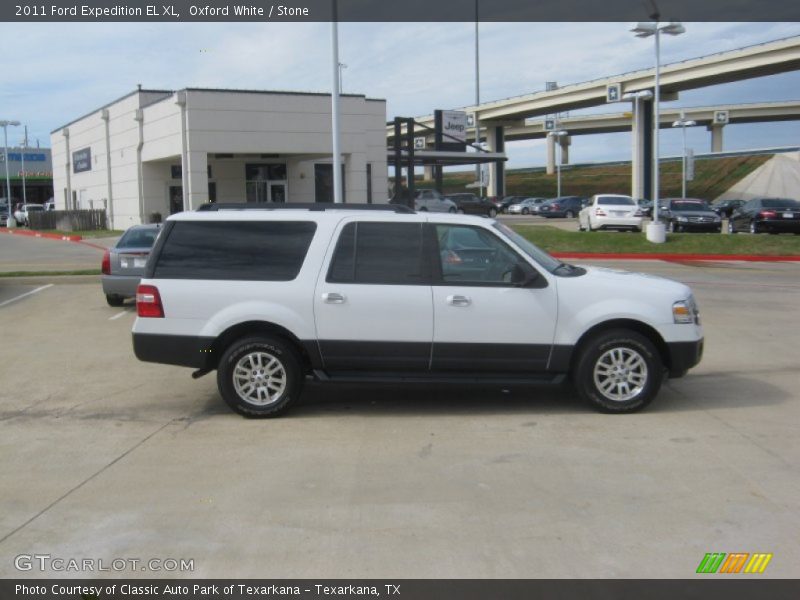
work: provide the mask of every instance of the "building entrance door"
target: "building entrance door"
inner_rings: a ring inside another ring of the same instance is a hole
[[[281,203],[285,203],[287,200],[287,184],[284,180],[284,182],[269,182],[269,202]]]
[[[170,214],[174,214],[183,211],[183,199],[182,186],[169,186],[169,206]]]

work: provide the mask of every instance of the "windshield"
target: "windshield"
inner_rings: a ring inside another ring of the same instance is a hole
[[[507,226],[496,221],[493,226],[514,243],[528,256],[549,272],[551,273],[557,269],[562,263],[554,258],[519,234]]]
[[[768,199],[762,201],[762,206],[765,208],[800,208],[800,204],[796,201],[789,199]]]
[[[637,203],[631,198],[626,196],[607,196],[598,198],[597,203],[599,205],[618,205],[633,206]]]
[[[670,206],[671,210],[682,211],[704,211],[708,210],[707,206],[703,202],[697,201],[671,201]]]

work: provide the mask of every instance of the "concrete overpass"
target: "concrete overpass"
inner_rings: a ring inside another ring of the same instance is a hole
[[[503,152],[507,129],[526,128],[526,119],[606,104],[609,86],[619,85],[619,95],[654,88],[654,69],[650,68],[566,86],[556,89],[465,107],[465,112],[478,114],[490,152]],[[676,99],[680,91],[792,71],[800,69],[800,35],[662,66],[660,77],[662,100]],[[637,148],[634,154],[634,167],[637,172],[642,171],[634,187],[642,188],[639,197],[649,197],[652,146],[650,138],[653,116],[652,101],[642,101],[637,121],[632,125]],[[490,168],[489,195],[500,195],[504,193],[504,176],[502,164],[493,164]],[[418,122],[433,127],[433,115],[416,118]],[[394,132],[387,129],[390,139]]]

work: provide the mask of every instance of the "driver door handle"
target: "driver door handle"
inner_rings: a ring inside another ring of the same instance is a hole
[[[446,301],[449,305],[457,307],[465,307],[471,305],[471,300],[469,297],[461,295],[451,295],[446,297]]]

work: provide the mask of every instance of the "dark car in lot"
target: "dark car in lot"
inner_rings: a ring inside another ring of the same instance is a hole
[[[711,206],[711,209],[722,218],[729,218],[735,210],[743,206],[746,202],[745,200],[737,199],[733,199],[729,200],[724,200],[716,203]]]
[[[134,225],[126,231],[114,247],[105,251],[101,266],[101,279],[103,292],[106,296],[107,303],[111,306],[121,306],[126,298],[132,298],[136,296],[137,287],[143,274],[146,263],[152,248],[160,230],[160,224]]]
[[[579,213],[588,203],[588,199],[583,197],[573,196],[562,196],[548,201],[542,204],[539,208],[538,215],[548,218],[575,218]]]
[[[789,233],[800,234],[800,202],[792,199],[782,198],[757,198],[747,202],[733,213],[728,222],[728,233],[736,233],[744,231],[748,231],[755,234],[765,232],[774,234],[781,233]]]
[[[642,212],[642,216],[647,218],[651,218],[653,213],[653,201],[648,199],[643,199],[638,201],[639,208]]]
[[[721,232],[721,217],[714,212],[704,200],[688,198],[673,198],[671,199],[662,199],[659,204],[660,218],[666,223],[668,232]]]
[[[487,216],[493,218],[497,215],[498,209],[494,203],[484,198],[480,198],[474,194],[470,193],[455,193],[445,197],[455,203],[458,213],[481,215]]]

